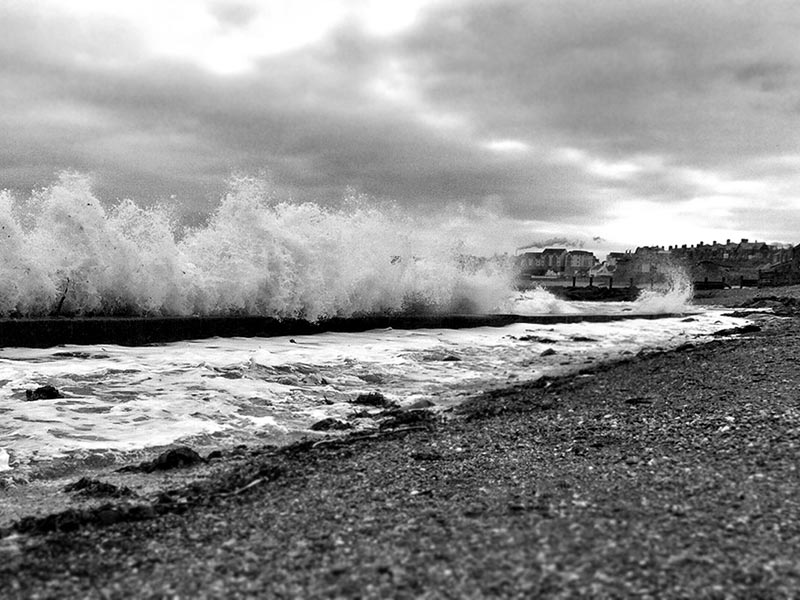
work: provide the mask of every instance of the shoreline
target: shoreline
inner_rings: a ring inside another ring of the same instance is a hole
[[[12,582],[13,598],[44,590],[91,596],[129,592],[227,595],[255,590],[276,595],[393,595],[398,589],[413,597],[431,589],[435,595],[536,595],[554,597],[572,594],[668,597],[713,595],[715,585],[731,586],[735,593],[790,590],[800,579],[793,565],[775,563],[772,575],[753,566],[795,549],[800,532],[792,520],[796,506],[781,507],[800,487],[785,448],[779,457],[784,477],[774,477],[751,451],[739,460],[739,433],[758,447],[767,466],[775,449],[738,426],[742,415],[761,425],[759,411],[773,409],[739,381],[757,372],[756,385],[784,399],[786,422],[769,422],[788,431],[798,426],[788,398],[798,379],[791,368],[792,350],[800,350],[800,329],[794,319],[763,319],[764,332],[667,352],[649,354],[587,370],[577,377],[555,378],[479,395],[447,423],[432,419],[398,426],[373,437],[320,439],[281,449],[257,448],[230,454],[204,467],[140,477],[145,482],[161,478],[160,490],[140,494],[147,502],[94,498],[94,521],[64,528],[51,518],[52,531],[2,539],[0,577]],[[772,520],[766,508],[787,513],[783,536],[772,550],[753,551],[737,527],[757,523],[756,547],[763,534],[758,519]],[[697,484],[697,497],[706,518],[698,523],[708,536],[696,539],[691,517],[697,516],[683,494],[688,479]],[[733,564],[721,550],[729,532],[742,545]],[[721,479],[710,470],[717,458],[712,441],[725,449]],[[237,577],[258,563],[275,577]],[[222,549],[223,573],[208,567],[214,549]],[[178,564],[197,578],[169,574],[170,564]],[[770,494],[760,496],[758,486],[737,491],[748,481],[769,487]],[[99,545],[113,550],[112,557],[100,559],[92,549]],[[171,488],[172,501],[146,498]],[[756,434],[779,440],[775,432],[756,427]],[[636,548],[647,564],[629,563]],[[656,547],[636,546],[658,534]],[[137,502],[153,509],[123,512]],[[726,492],[714,513],[715,490]],[[722,570],[708,569],[708,561],[722,561]],[[633,503],[632,489],[650,504]],[[84,568],[92,577],[67,578]],[[221,519],[228,524],[221,533],[212,526]],[[704,553],[709,539],[722,545]],[[678,551],[680,532],[688,548]],[[123,567],[131,559],[139,574]],[[759,513],[746,512],[748,501]]]
[[[63,455],[32,460],[29,464],[13,466],[9,471],[0,472],[0,492],[5,491],[5,498],[0,501],[0,534],[15,522],[36,512],[48,517],[69,509],[89,510],[104,503],[88,497],[72,498],[60,490],[83,476],[99,479],[121,486],[146,489],[150,495],[157,486],[150,479],[131,474],[119,475],[118,469],[143,461],[150,460],[176,446],[187,446],[204,455],[223,453],[224,461],[215,456],[213,464],[194,471],[195,478],[220,470],[231,456],[240,456],[242,448],[284,448],[303,441],[327,443],[331,439],[347,439],[350,432],[357,437],[383,427],[389,422],[409,417],[446,418],[458,410],[458,405],[440,405],[427,402],[396,405],[390,401],[393,407],[368,407],[353,403],[350,410],[356,416],[323,418],[319,423],[331,422],[334,426],[294,430],[278,434],[273,430],[268,439],[257,431],[232,435],[219,435],[215,433],[198,433],[167,442],[130,449],[67,450]],[[623,315],[553,315],[537,316],[497,315],[502,321],[493,324],[501,328],[509,317],[512,321],[557,323],[602,322],[643,318],[649,320],[683,317],[693,313],[688,311],[677,314],[669,313],[646,315],[633,314]],[[576,363],[570,367],[552,367],[550,372],[538,375],[543,381],[564,380],[616,363],[621,358],[615,357],[596,362]],[[484,390],[507,390],[514,383],[510,380],[505,383],[484,381]],[[669,351],[669,347],[656,346],[640,350],[639,354]],[[488,320],[482,316],[470,317],[470,321],[483,325]],[[8,508],[14,504],[27,507],[28,512]],[[170,482],[186,479],[179,473],[177,477],[164,478]]]

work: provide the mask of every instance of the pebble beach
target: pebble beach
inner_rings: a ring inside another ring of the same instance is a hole
[[[795,287],[764,290],[732,290],[697,296],[694,302],[750,308],[753,327],[667,352],[649,351],[563,378],[553,378],[476,394],[445,418],[423,410],[399,412],[374,432],[339,433],[282,447],[240,447],[175,469],[118,471],[102,466],[82,485],[65,492],[63,484],[2,490],[4,507],[20,507],[0,524],[0,596],[11,598],[247,598],[497,598],[791,598],[800,586],[800,475],[796,466],[800,439],[800,373],[795,366],[800,344]]]

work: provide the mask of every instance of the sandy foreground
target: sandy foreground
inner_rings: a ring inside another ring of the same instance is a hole
[[[280,597],[469,598],[500,597],[782,598],[800,596],[800,367],[800,327],[792,297],[800,297],[795,288],[756,291],[734,290],[697,302],[752,305],[752,296],[781,298],[756,302],[786,316],[753,315],[759,331],[737,334],[667,353],[651,352],[571,377],[480,394],[446,421],[421,411],[387,418],[383,430],[349,436],[337,434],[284,448],[238,448],[198,466],[146,473],[119,473],[100,467],[84,490],[64,491],[63,479],[0,489],[0,598]]]

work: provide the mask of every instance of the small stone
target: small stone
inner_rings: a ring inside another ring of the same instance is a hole
[[[106,496],[117,497],[134,496],[133,490],[125,486],[120,486],[86,477],[84,477],[79,480],[71,484],[67,485],[64,489],[65,492],[75,492],[83,496],[92,497],[101,497]]]
[[[379,392],[369,392],[371,393],[361,394],[353,401],[356,404],[381,408],[396,408],[398,404],[388,399],[382,394]]]
[[[350,423],[333,418],[325,418],[311,425],[310,429],[314,431],[338,431],[350,429],[353,427]]]
[[[190,466],[204,461],[204,459],[195,451],[187,446],[178,446],[178,447],[167,450],[156,458],[152,464],[154,470],[166,470],[174,468]]]
[[[410,410],[430,408],[436,405],[430,400],[422,398],[406,406],[406,409]]]
[[[123,516],[122,512],[118,510],[114,509],[106,509],[102,510],[99,510],[96,515],[96,520],[99,525],[107,526],[121,521]]]
[[[435,417],[431,411],[422,409],[417,410],[397,411],[380,424],[380,429],[387,429],[414,424],[429,423],[433,421]]]
[[[379,374],[373,373],[366,373],[359,376],[359,378],[368,383],[373,384],[379,384],[383,383],[385,378]]]
[[[120,472],[141,472],[150,473],[157,470],[167,470],[180,467],[186,467],[206,461],[197,452],[187,446],[178,446],[167,450],[151,461],[146,461],[136,465],[130,465],[117,470]]]
[[[157,516],[157,512],[154,507],[147,505],[139,505],[133,506],[128,510],[127,518],[134,521],[139,520],[145,520],[154,518]]]
[[[415,451],[410,454],[411,458],[418,461],[437,461],[445,459],[442,454],[438,452],[434,451]]]
[[[556,354],[556,351],[552,348],[548,348],[541,352],[540,356],[544,357],[554,355]]]
[[[629,405],[641,405],[652,404],[653,400],[649,398],[645,397],[631,397],[624,400],[625,403]]]
[[[26,401],[34,401],[46,399],[55,399],[64,397],[53,385],[47,385],[31,390],[26,390]]]
[[[720,330],[710,334],[715,337],[722,337],[734,335],[740,335],[749,333],[753,333],[761,331],[760,326],[749,324],[744,326],[725,329]]]

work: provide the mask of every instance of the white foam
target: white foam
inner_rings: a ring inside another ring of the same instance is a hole
[[[167,210],[162,207],[143,209],[126,200],[108,209],[93,193],[88,177],[64,172],[55,184],[19,201],[8,192],[0,192],[0,226],[5,232],[0,244],[4,260],[0,272],[4,285],[0,295],[0,316],[62,314],[131,314],[136,315],[245,314],[309,319],[417,309],[489,311],[510,294],[511,269],[503,260],[477,265],[463,261],[461,241],[433,234],[393,205],[369,203],[354,197],[330,206],[276,202],[265,182],[248,178],[233,179],[230,190],[206,225],[177,237]]]
[[[376,330],[360,333],[327,333],[311,336],[213,339],[144,347],[98,346],[74,346],[49,349],[0,349],[0,443],[12,456],[12,464],[54,457],[69,452],[102,449],[128,450],[164,444],[193,435],[214,433],[234,439],[245,432],[256,433],[264,440],[279,439],[288,432],[305,430],[314,422],[326,416],[346,418],[354,409],[350,401],[363,392],[377,391],[405,405],[424,398],[441,407],[451,406],[480,389],[523,381],[617,358],[624,353],[652,347],[669,348],[690,341],[702,342],[707,333],[745,322],[707,310],[688,320],[680,318],[549,325],[520,324],[457,330]],[[46,384],[55,385],[66,397],[25,403],[25,390]],[[557,353],[541,356],[550,347]]]
[[[423,227],[394,206],[351,198],[330,206],[276,202],[262,180],[237,178],[206,225],[178,236],[166,208],[144,209],[127,200],[109,208],[94,195],[87,177],[65,172],[55,184],[21,200],[0,192],[0,250],[4,259],[0,265],[0,317],[47,315],[54,311],[76,315],[189,315],[246,314],[309,319],[398,312],[451,312],[543,314],[678,312],[686,310],[687,288],[679,285],[658,295],[647,293],[633,303],[565,302],[538,288],[521,294],[512,290],[509,259],[473,261],[462,241],[435,234],[435,217]],[[7,466],[0,453],[0,469],[32,460],[100,449],[126,450],[158,445],[198,434],[230,435],[256,431],[264,440],[303,430],[323,416],[347,416],[353,409],[349,401],[362,392],[376,390],[405,404],[424,398],[446,407],[486,385],[502,385],[611,358],[646,347],[674,345],[734,322],[707,311],[691,323],[675,320],[543,326],[523,325],[465,330],[381,331],[265,339],[217,339],[147,347],[99,346],[0,350],[0,444],[11,456]],[[25,403],[25,389],[54,384],[66,397]],[[541,357],[548,344],[530,340],[530,336],[553,338],[557,354]],[[592,342],[575,341],[577,335],[593,338]]]
[[[9,463],[10,458],[8,452],[4,448],[0,448],[0,472],[11,470]]]

